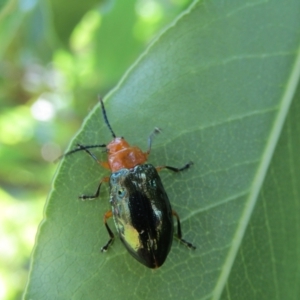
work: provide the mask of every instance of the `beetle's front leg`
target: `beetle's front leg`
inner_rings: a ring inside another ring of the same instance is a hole
[[[102,178],[98,186],[95,194],[93,195],[83,195],[79,196],[80,199],[85,200],[94,200],[94,199],[99,197],[100,191],[101,186],[103,182],[109,182],[109,177],[105,177],[103,178]]]

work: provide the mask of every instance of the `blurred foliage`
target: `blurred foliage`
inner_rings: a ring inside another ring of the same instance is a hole
[[[175,242],[164,266],[154,271],[149,270],[130,257],[118,240],[106,255],[100,255],[99,250],[107,233],[105,226],[100,226],[99,213],[109,210],[108,195],[106,188],[101,189],[101,201],[74,201],[79,195],[92,192],[106,171],[94,167],[95,163],[84,153],[67,157],[61,161],[45,211],[44,221],[39,231],[33,256],[29,279],[24,299],[100,299],[102,294],[107,299],[250,299],[300,299],[299,286],[300,245],[298,241],[299,231],[300,159],[297,151],[300,147],[299,130],[300,104],[299,100],[300,56],[299,46],[300,2],[296,0],[276,5],[272,2],[210,1],[195,2],[152,43],[104,101],[112,127],[136,145],[145,145],[145,137],[154,123],[164,127],[164,136],[158,137],[149,162],[157,165],[162,162],[175,166],[190,159],[196,165],[185,174],[160,174],[174,209],[180,214],[186,238],[197,245],[198,249],[192,253]],[[89,145],[110,136],[106,125],[99,121],[100,107],[96,106],[88,116],[80,130],[72,141],[72,149],[79,141]],[[124,220],[125,239],[131,239],[130,220]]]
[[[97,101],[97,94],[103,95],[113,87],[158,31],[173,20],[191,1],[187,0],[156,0],[100,1],[91,0],[71,3],[55,0],[8,0],[0,2],[0,165],[0,299],[20,299],[26,281],[29,264],[29,258],[38,224],[42,217],[42,210],[56,166],[52,162],[66,147],[73,133],[78,129],[84,118]]]

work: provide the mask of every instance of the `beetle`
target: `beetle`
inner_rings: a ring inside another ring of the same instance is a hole
[[[112,243],[115,237],[107,222],[109,218],[113,217],[118,234],[122,242],[128,251],[134,258],[147,267],[155,269],[163,265],[172,245],[174,228],[173,217],[177,219],[177,237],[181,243],[192,249],[197,248],[182,238],[181,225],[178,214],[172,209],[169,199],[158,173],[161,169],[165,169],[175,172],[180,172],[189,168],[194,163],[190,162],[180,168],[171,167],[167,165],[156,167],[146,162],[150,153],[153,137],[161,131],[156,127],[149,137],[148,142],[148,149],[145,153],[139,148],[135,146],[131,146],[123,137],[117,137],[112,129],[108,119],[102,98],[99,97],[101,107],[104,120],[113,138],[111,142],[107,144],[86,145],[78,144],[76,148],[64,154],[61,158],[80,151],[84,151],[90,156],[99,164],[111,171],[111,175],[101,179],[96,191],[93,195],[82,195],[78,197],[83,200],[93,200],[99,197],[101,186],[103,182],[108,182],[110,187],[110,199],[111,209],[104,214],[104,224],[109,235],[109,240],[101,249],[102,253],[106,251]],[[107,153],[107,161],[99,161],[95,155],[89,150],[93,148],[104,148]]]

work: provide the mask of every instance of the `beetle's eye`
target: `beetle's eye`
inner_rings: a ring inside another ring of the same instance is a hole
[[[123,198],[125,195],[125,189],[121,188],[119,188],[117,192],[118,198]]]

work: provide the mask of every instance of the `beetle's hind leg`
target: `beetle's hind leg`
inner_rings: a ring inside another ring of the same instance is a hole
[[[172,209],[172,214],[175,218],[176,216],[177,224],[177,237],[180,241],[182,243],[187,246],[187,247],[192,249],[196,249],[196,247],[194,245],[187,241],[182,238],[182,234],[181,227],[180,219],[177,213],[173,210]],[[163,169],[167,169],[172,171],[175,172],[180,172],[190,168],[191,165],[193,165],[193,162],[190,162],[183,166],[184,167],[179,168],[168,166],[162,166],[156,167],[156,170],[159,171]]]
[[[101,252],[106,252],[108,248],[112,243],[114,239],[114,235],[107,223],[107,219],[111,218],[112,216],[112,212],[111,210],[107,212],[106,212],[104,216],[104,223],[110,237],[109,241],[101,248]]]
[[[180,219],[177,213],[173,210],[172,209],[172,214],[175,218],[176,216],[177,222],[177,237],[180,241],[182,243],[187,246],[187,247],[192,249],[196,249],[196,247],[194,245],[187,241],[182,238],[181,226]]]

